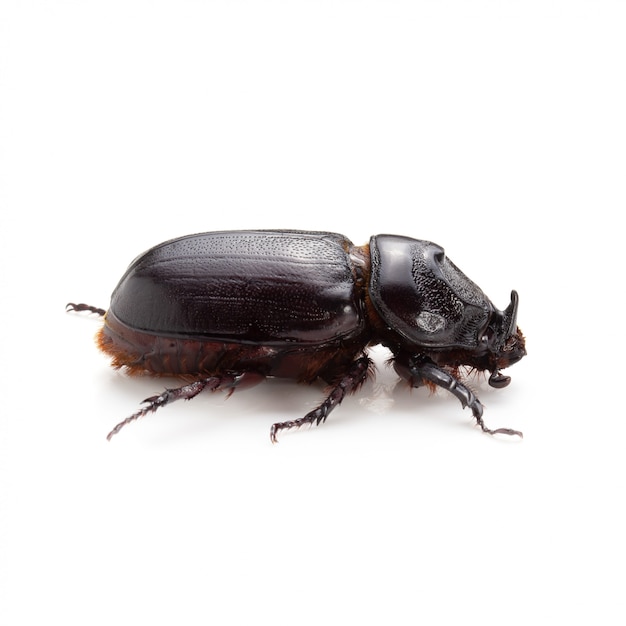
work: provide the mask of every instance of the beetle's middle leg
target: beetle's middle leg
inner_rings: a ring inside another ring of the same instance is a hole
[[[177,388],[167,389],[160,394],[150,397],[142,402],[146,405],[124,420],[116,425],[107,436],[108,441],[126,425],[141,418],[174,401],[182,399],[190,400],[206,389],[210,391],[225,390],[230,396],[237,387],[248,387],[261,381],[264,377],[254,373],[247,372],[243,373],[227,373],[222,375],[207,377],[190,383]]]
[[[297,419],[273,424],[270,431],[270,436],[272,443],[277,443],[277,433],[282,430],[297,428],[305,424],[319,424],[325,421],[329,413],[342,402],[346,395],[356,390],[365,380],[372,362],[368,357],[363,356],[352,363],[349,369],[346,373],[331,389],[324,402],[301,418]]]
[[[428,356],[410,357],[407,364],[398,364],[397,370],[403,377],[407,378],[413,387],[420,387],[426,382],[432,383],[452,393],[461,403],[463,408],[469,407],[478,425],[484,432],[492,435],[498,434],[516,435],[523,438],[522,432],[507,428],[489,429],[485,424],[482,417],[483,413],[483,406],[474,393],[457,379],[449,372],[439,367]]]

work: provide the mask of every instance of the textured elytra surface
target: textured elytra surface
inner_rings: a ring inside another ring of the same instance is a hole
[[[199,336],[259,342],[299,341],[320,343],[358,332],[363,324],[360,300],[355,293],[354,281],[346,249],[351,243],[341,236],[330,233],[305,233],[290,231],[250,231],[198,234],[170,241],[148,251],[133,262],[113,293],[111,309],[122,322],[133,328],[171,336]]]

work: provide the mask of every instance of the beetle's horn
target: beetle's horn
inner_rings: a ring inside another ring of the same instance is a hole
[[[517,312],[519,301],[519,297],[516,291],[514,289],[511,293],[511,301],[510,303],[503,313],[503,328],[507,330],[506,335],[507,337],[515,334],[517,325]]]

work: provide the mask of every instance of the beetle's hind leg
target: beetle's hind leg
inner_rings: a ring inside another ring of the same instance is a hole
[[[69,312],[73,311],[78,312],[88,311],[88,312],[96,314],[100,316],[104,316],[106,312],[104,309],[100,308],[90,305],[82,303],[77,304],[73,303],[68,303],[66,306],[66,311]]]
[[[237,387],[247,387],[259,383],[264,377],[255,373],[248,372],[244,373],[229,373],[217,376],[207,377],[190,383],[177,388],[167,389],[160,394],[150,397],[142,402],[146,405],[140,409],[114,427],[107,436],[108,441],[126,425],[141,418],[174,401],[182,399],[190,400],[206,389],[210,391],[225,390],[230,396]]]
[[[325,400],[316,408],[301,418],[297,419],[273,424],[270,431],[270,438],[273,443],[277,443],[277,432],[293,428],[298,428],[306,424],[319,424],[325,421],[329,413],[337,406],[341,403],[345,396],[354,391],[365,381],[372,362],[368,357],[363,356],[355,361],[343,377],[338,382],[334,384]]]

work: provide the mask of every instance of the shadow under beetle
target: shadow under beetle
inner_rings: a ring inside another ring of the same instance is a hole
[[[133,260],[114,291],[108,312],[85,304],[67,304],[68,310],[93,312],[105,317],[97,338],[100,349],[112,358],[112,366],[136,374],[179,376],[188,383],[144,400],[145,406],[117,425],[108,435],[108,440],[125,425],[173,401],[193,398],[204,390],[233,390],[258,383],[266,377],[285,377],[309,384],[320,377],[330,385],[326,400],[302,418],[273,424],[269,435],[274,443],[281,430],[325,421],[330,412],[363,383],[374,367],[366,352],[368,346],[382,344],[391,350],[395,371],[413,387],[425,386],[445,388],[471,409],[474,419],[485,433],[523,436],[519,431],[506,428],[488,429],[482,419],[483,407],[473,392],[458,379],[462,365],[478,371],[490,370],[489,385],[501,389],[511,380],[499,372],[525,356],[525,340],[516,322],[519,295],[513,290],[509,306],[502,312],[445,255],[443,248],[433,243],[395,235],[376,235],[360,248],[338,233],[273,230],[212,232],[187,236],[159,244]]]

